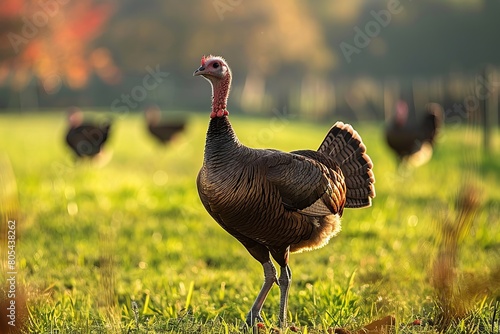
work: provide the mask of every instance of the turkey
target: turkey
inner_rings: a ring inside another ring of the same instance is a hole
[[[403,163],[412,166],[417,167],[429,161],[432,155],[438,132],[443,122],[443,112],[441,106],[436,103],[427,103],[425,110],[425,114],[420,123],[412,124],[408,121],[408,116],[409,110],[408,105],[404,100],[399,100],[396,105],[396,112],[395,117],[390,125],[386,128],[386,140],[388,145],[395,153],[399,164]]]
[[[280,287],[280,300],[279,321],[282,328],[286,326],[289,287],[292,275],[288,262],[290,253],[312,250],[323,246],[341,230],[340,221],[344,208],[359,208],[371,206],[371,199],[375,196],[373,166],[359,135],[350,125],[338,122],[331,128],[317,151],[303,150],[288,153],[271,149],[254,149],[244,146],[238,139],[228,118],[227,101],[231,84],[231,71],[224,58],[216,56],[203,56],[201,65],[192,75],[206,78],[212,85],[212,107],[206,139],[203,164],[197,178],[197,187],[201,201],[208,212],[226,231],[236,238],[263,267],[264,283],[246,318],[247,325],[253,326],[256,321],[262,321],[261,312],[265,299],[275,282]],[[281,266],[279,279],[270,256]]]
[[[77,108],[69,108],[68,115],[69,128],[66,137],[66,142],[76,155],[78,157],[88,157],[93,158],[100,154],[103,146],[108,139],[110,128],[110,123],[108,119],[97,124],[99,122],[84,121],[83,113]]]
[[[156,138],[161,144],[165,144],[172,140],[175,135],[183,131],[185,127],[185,120],[175,120],[166,121],[161,119],[161,112],[158,106],[154,105],[149,107],[145,110],[145,114],[148,130],[152,136]]]

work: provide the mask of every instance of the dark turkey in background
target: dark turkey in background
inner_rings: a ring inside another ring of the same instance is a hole
[[[410,111],[408,103],[403,100],[399,100],[396,104],[394,118],[387,127],[385,132],[387,145],[392,149],[396,156],[398,165],[402,164],[417,167],[426,163],[431,159],[436,143],[437,135],[442,127],[444,114],[441,106],[436,103],[428,103],[425,107],[424,114],[417,117],[417,121],[410,121],[409,116]]]
[[[148,130],[151,135],[155,138],[162,144],[166,144],[171,141],[174,137],[185,129],[186,124],[186,120],[177,118],[168,120],[163,118],[160,108],[156,105],[152,105],[145,109],[145,116]]]
[[[110,119],[92,119],[84,118],[84,114],[77,108],[73,107],[68,110],[68,121],[69,125],[66,136],[66,143],[79,159],[86,157],[93,158],[101,154],[103,150],[104,145],[108,139],[110,133],[111,123]]]

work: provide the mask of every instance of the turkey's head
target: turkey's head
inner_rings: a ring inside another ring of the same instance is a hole
[[[223,79],[229,75],[230,75],[230,70],[226,62],[222,57],[209,55],[210,56],[203,56],[201,60],[201,65],[193,74],[193,76],[198,76],[200,75],[209,80],[213,85],[214,81],[218,81]]]
[[[231,84],[231,71],[225,60],[219,56],[203,56],[201,60],[201,65],[193,74],[193,76],[202,76],[211,83],[213,92],[212,109],[211,118],[218,117],[222,117],[228,114],[226,107]]]
[[[75,107],[70,107],[67,112],[68,121],[70,126],[74,128],[78,127],[79,126],[83,123],[83,115],[79,108]]]
[[[396,124],[401,127],[403,126],[407,123],[408,115],[408,103],[402,100],[397,101],[396,110]]]
[[[156,105],[150,105],[144,110],[146,120],[148,124],[153,125],[155,126],[160,124],[161,116],[161,112],[160,108]]]

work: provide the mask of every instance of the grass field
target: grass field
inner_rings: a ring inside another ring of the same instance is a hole
[[[64,144],[65,120],[63,113],[0,114],[0,155],[3,191],[7,193],[8,173],[10,164],[17,182],[19,205],[16,229],[16,254],[18,307],[26,300],[29,316],[25,331],[38,333],[240,333],[246,315],[264,279],[261,267],[238,242],[220,228],[205,211],[198,198],[195,181],[202,159],[208,115],[191,114],[188,128],[172,144],[165,147],[158,145],[147,135],[141,115],[128,115],[116,121],[107,149],[112,158],[104,167],[93,163],[76,163]],[[290,263],[293,275],[290,293],[289,319],[301,333],[324,333],[336,327],[355,329],[387,315],[395,315],[394,333],[436,333],[441,327],[436,323],[445,314],[450,313],[451,325],[445,333],[500,333],[500,277],[500,135],[494,138],[494,154],[484,158],[480,148],[481,135],[478,130],[464,125],[445,128],[434,156],[429,163],[413,171],[397,172],[393,156],[384,145],[382,124],[353,124],[363,138],[374,163],[377,195],[371,208],[344,211],[342,232],[325,247],[313,252],[292,255]],[[276,117],[265,119],[231,116],[232,123],[241,141],[250,146],[290,150],[317,147],[334,120],[320,124]],[[471,194],[478,206],[469,229],[465,228],[452,247],[442,231],[461,219],[455,204],[459,190],[466,182],[477,190]],[[279,289],[274,287],[264,307],[265,326],[270,329],[278,325]],[[451,265],[442,260],[451,252],[457,256]],[[450,294],[440,285],[443,281],[453,285]],[[421,326],[410,325],[415,319],[421,319]],[[5,260],[6,245],[2,244],[2,253]]]

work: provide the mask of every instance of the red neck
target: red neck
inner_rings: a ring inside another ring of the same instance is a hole
[[[231,83],[231,75],[229,71],[226,76],[222,80],[218,81],[212,82],[213,95],[212,100],[212,111],[210,115],[211,118],[219,117],[223,117],[228,115],[227,106],[227,101],[230,89]]]

